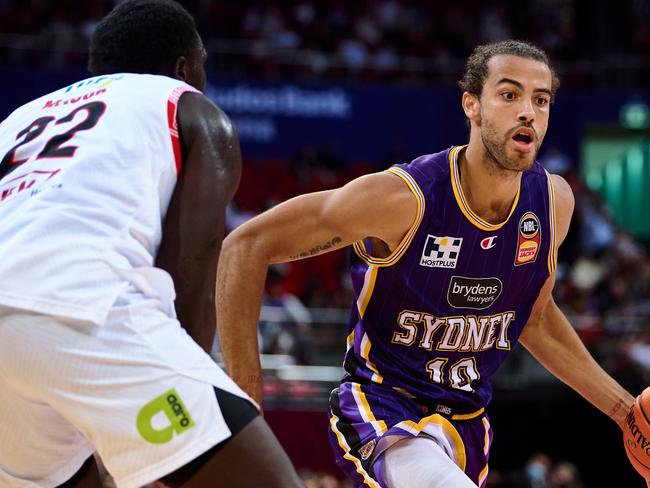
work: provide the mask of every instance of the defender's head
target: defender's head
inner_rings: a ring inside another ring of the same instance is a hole
[[[123,72],[158,74],[180,79],[200,90],[204,89],[206,77],[204,67],[206,53],[192,17],[182,6],[172,0],[127,0],[116,7],[99,23],[91,38],[88,68],[93,75],[98,75]]]
[[[551,103],[559,86],[559,82],[546,54],[534,45],[520,41],[508,40],[476,47],[466,62],[464,74],[459,86],[463,90],[462,105],[470,124],[470,144],[482,144],[487,158],[503,170],[522,171],[531,168],[546,133]]]

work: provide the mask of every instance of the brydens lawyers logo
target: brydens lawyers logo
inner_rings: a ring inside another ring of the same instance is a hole
[[[500,297],[503,287],[501,280],[497,277],[483,278],[475,278],[456,276],[452,276],[449,286],[447,296],[448,303],[455,308],[465,308],[478,310],[482,310],[488,308]]]
[[[462,243],[463,238],[443,236],[443,237],[428,235],[425,244],[420,262],[420,265],[435,268],[455,268]]]
[[[539,249],[541,238],[540,220],[533,212],[528,212],[522,216],[519,225],[519,230],[517,251],[515,257],[515,266],[535,262]]]

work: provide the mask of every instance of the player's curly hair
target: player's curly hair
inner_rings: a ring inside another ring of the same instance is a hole
[[[547,65],[551,71],[552,77],[552,85],[551,90],[553,98],[560,84],[560,83],[546,53],[539,48],[527,42],[512,40],[508,40],[477,46],[467,60],[465,66],[463,77],[457,84],[463,90],[480,98],[484,84],[488,71],[487,65],[491,58],[498,55],[512,55],[539,61]]]
[[[94,75],[122,72],[160,74],[172,74],[177,59],[182,56],[189,57],[197,47],[199,39],[194,19],[184,7],[172,0],[127,0],[117,6],[105,17],[100,21],[90,40],[90,48],[88,70]]]

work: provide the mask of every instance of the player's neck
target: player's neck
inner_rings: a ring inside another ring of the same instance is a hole
[[[510,213],[515,198],[518,192],[522,173],[500,169],[486,154],[482,146],[470,144],[465,150],[461,151],[458,157],[458,166],[460,173],[460,180],[463,193],[470,207],[476,215],[490,223],[497,224],[504,222]]]

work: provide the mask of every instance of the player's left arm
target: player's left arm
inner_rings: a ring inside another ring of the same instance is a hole
[[[156,265],[168,271],[173,279],[176,291],[175,306],[180,323],[194,340],[209,354],[212,347],[216,331],[216,313],[215,294],[217,265],[225,229],[225,210],[234,195],[239,183],[241,172],[241,159],[239,143],[236,131],[226,114],[201,93],[188,92],[181,95],[178,105],[178,121],[185,148],[182,168],[168,209],[163,228],[163,237],[156,260]]]
[[[634,401],[633,396],[623,388],[599,366],[590,354],[565,316],[553,299],[552,292],[555,281],[555,272],[547,280],[541,291],[521,336],[520,341],[532,355],[554,375],[581,395],[592,404],[606,414],[622,427],[624,420]],[[567,234],[574,205],[574,199],[571,189],[565,180],[557,175],[552,175],[556,196],[556,209],[558,245],[563,241]]]

